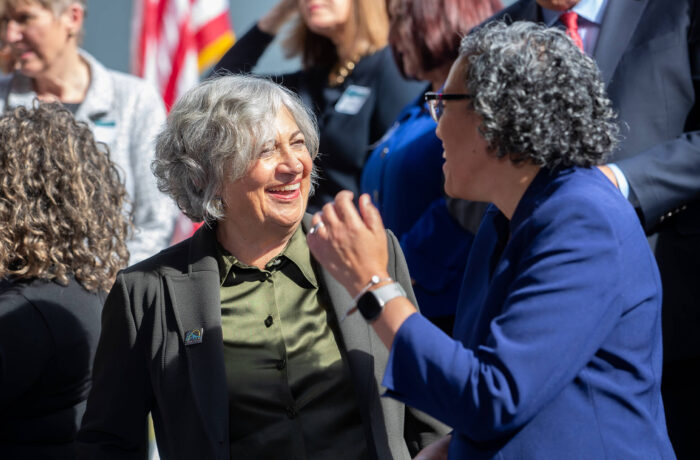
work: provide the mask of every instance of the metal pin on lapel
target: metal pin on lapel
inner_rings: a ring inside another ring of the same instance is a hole
[[[199,328],[191,330],[185,332],[185,339],[184,341],[186,346],[194,345],[201,343],[204,331],[203,328]]]

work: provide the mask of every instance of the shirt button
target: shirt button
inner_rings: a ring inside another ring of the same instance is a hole
[[[293,419],[297,417],[298,414],[294,408],[290,406],[287,406],[285,409],[287,415],[289,419]]]
[[[381,151],[381,158],[385,158],[389,151],[389,149],[388,147],[384,147]]]
[[[276,366],[278,370],[283,370],[286,366],[286,360],[284,359],[282,359],[277,362]]]
[[[268,315],[264,322],[265,325],[268,329],[273,323],[273,319],[271,315]]]

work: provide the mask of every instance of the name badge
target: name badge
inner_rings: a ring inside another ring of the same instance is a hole
[[[93,129],[92,129],[94,137],[98,142],[102,142],[111,146],[115,139],[117,131],[116,128],[116,121],[107,119],[105,120],[98,120],[94,121]]]
[[[370,88],[356,85],[349,85],[344,92],[338,101],[335,106],[335,110],[340,113],[351,115],[357,114],[361,109],[368,98],[371,92]]]

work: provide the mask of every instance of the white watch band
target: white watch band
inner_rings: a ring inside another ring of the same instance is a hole
[[[397,297],[405,297],[406,293],[402,286],[397,282],[393,282],[393,283],[382,286],[370,292],[375,296],[379,303],[383,307],[391,300]]]

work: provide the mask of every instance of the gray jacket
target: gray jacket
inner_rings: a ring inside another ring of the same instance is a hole
[[[131,204],[136,229],[132,240],[128,242],[131,264],[145,259],[167,246],[173,230],[176,208],[170,199],[158,191],[155,178],[150,168],[154,155],[154,137],[161,128],[165,119],[165,112],[162,100],[154,88],[144,81],[133,76],[107,69],[89,54],[81,50],[81,55],[89,65],[91,80],[87,93],[76,114],[76,119],[88,123],[97,140],[109,146],[111,159],[120,169]],[[0,77],[0,113],[4,113],[6,109],[21,106],[31,107],[36,96],[31,79],[16,71],[10,75]]]

